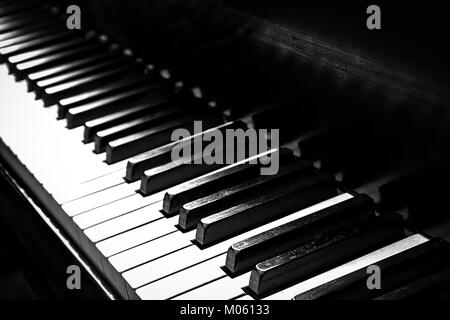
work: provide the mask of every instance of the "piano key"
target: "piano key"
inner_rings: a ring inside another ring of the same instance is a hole
[[[248,281],[248,273],[240,276],[233,279],[226,277],[217,280],[181,295],[174,297],[173,300],[230,300],[244,293],[241,288],[245,286]]]
[[[54,21],[50,19],[45,19],[47,20],[37,21],[30,21],[30,24],[27,25],[20,28],[5,32],[0,32],[0,41],[2,41],[17,37],[26,35],[33,32],[47,28],[51,26],[55,26]]]
[[[314,240],[324,234],[331,232],[335,232],[344,225],[349,225],[356,220],[360,220],[371,216],[375,217],[373,202],[368,196],[360,195],[305,217],[258,235],[234,244],[230,247],[227,254],[226,265],[227,270],[234,274],[250,271],[251,268],[258,263],[282,253],[293,249],[301,244]]]
[[[200,264],[196,265],[172,275],[172,276],[165,278],[143,287],[135,291],[142,300],[166,300],[178,295],[182,294],[193,289],[201,284],[205,284],[211,281],[217,280],[226,276],[224,272],[219,267],[223,261],[224,257],[225,256],[221,255]]]
[[[76,107],[70,109],[67,114],[67,124],[68,128],[73,128],[82,125],[87,121],[92,120],[118,110],[126,108],[131,104],[140,103],[147,101],[157,104],[162,102],[170,93],[172,89],[172,85],[169,83],[155,83],[146,85],[108,96],[92,102]]]
[[[129,184],[124,183],[97,193],[81,198],[65,204],[62,206],[66,213],[71,217],[75,216],[82,213],[102,206],[116,201],[132,195],[135,193],[135,188],[137,188],[139,183]]]
[[[50,16],[41,10],[31,9],[29,10],[20,11],[0,17],[0,25],[13,21],[15,21],[31,16],[37,18],[35,19],[40,19],[44,17],[47,18]]]
[[[114,255],[143,243],[148,242],[177,231],[175,227],[174,228],[173,218],[168,220],[162,219],[144,225],[136,229],[119,234],[114,237],[101,241],[96,244],[97,248],[107,257]],[[90,233],[89,232],[88,237],[95,238],[96,234]],[[185,247],[187,244],[178,244],[179,247]],[[165,248],[159,248],[162,250]]]
[[[148,114],[155,109],[155,105],[153,104],[144,103],[139,105],[128,108],[124,110],[118,111],[96,119],[86,122],[84,126],[84,136],[83,142],[88,143],[94,141],[94,137],[98,132],[115,126],[137,118],[144,115]]]
[[[169,162],[171,161],[171,152],[173,147],[179,143],[185,143],[195,138],[214,131],[218,130],[222,131],[231,128],[243,128],[247,126],[241,121],[237,121],[235,122],[230,122],[214,127],[178,141],[172,142],[158,148],[145,152],[142,154],[129,159],[127,166],[125,179],[130,182],[138,180],[143,173],[147,170]]]
[[[277,218],[336,195],[336,188],[335,183],[330,177],[321,175],[311,177],[303,178],[298,181],[291,181],[290,185],[280,188],[271,194],[261,196],[246,203],[240,204],[202,219],[197,227],[196,237],[196,241],[199,245],[204,246],[209,245],[240,232]]]
[[[46,53],[46,49],[52,46],[52,44],[59,43],[69,40],[72,36],[66,32],[63,31],[55,33],[43,37],[3,48],[0,49],[0,55],[4,61],[10,57],[17,57],[8,61],[11,63],[21,62],[24,58],[29,58],[42,54]],[[33,52],[30,57],[25,54]],[[24,56],[20,55],[24,54]]]
[[[225,164],[200,164],[192,166],[186,163],[186,159],[181,159],[179,160],[173,161],[145,171],[141,178],[141,182],[140,193],[144,195],[148,195],[161,190],[168,188],[199,176],[203,175],[221,168],[225,166]],[[193,162],[203,158],[203,154],[197,154],[190,158]],[[224,154],[221,150],[219,154]]]
[[[96,225],[85,229],[85,233],[91,241],[98,242],[143,225],[150,224],[154,227],[157,226],[158,232],[161,232],[163,236],[176,230],[173,226],[169,225],[166,220],[160,227],[158,220],[162,218],[162,215],[156,207],[160,205],[157,203],[135,211],[127,213],[126,215],[117,217],[104,222],[100,225]]]
[[[300,281],[343,263],[367,252],[384,246],[389,243],[398,240],[404,235],[404,231],[401,225],[401,218],[397,215],[389,215],[379,219],[376,223],[365,221],[359,225],[338,233],[332,236],[329,235],[257,264],[255,268],[251,271],[251,275],[249,285],[249,290],[255,295],[260,297],[288,286],[295,281]]]
[[[87,40],[80,38],[76,38],[74,39],[67,39],[66,41],[44,47],[45,48],[38,48],[34,50],[21,53],[16,55],[12,55],[7,59],[7,63],[9,67],[11,73],[16,72],[15,65],[19,63],[28,61],[34,58],[40,57],[49,54],[62,50],[83,44]],[[19,81],[24,78],[19,75]]]
[[[227,249],[234,243],[244,239],[307,215],[327,207],[334,205],[352,197],[350,194],[343,194],[319,203],[278,220],[267,224],[205,249],[201,250],[188,241],[184,243],[180,242],[178,237],[174,238],[178,233],[171,234],[164,238],[149,242],[139,247],[140,243],[130,241],[135,248],[125,251],[128,248],[120,247],[124,252],[117,256],[125,255],[127,259],[121,259],[119,266],[124,269],[132,269],[124,273],[125,278],[133,287],[139,287],[157,280],[170,274],[179,271],[195,264],[226,253]],[[98,244],[97,246],[105,256],[111,256],[117,252],[116,246],[121,244],[124,240],[112,238],[104,241],[102,245]],[[165,245],[169,245],[174,253],[167,255],[169,252],[165,251]],[[193,232],[189,232],[184,235],[191,239],[195,236]],[[129,234],[130,236],[134,233],[130,230]],[[139,230],[140,235],[145,233]],[[142,244],[145,239],[140,239]],[[175,241],[176,246],[172,245]]]
[[[77,47],[55,53],[53,53],[43,56],[38,57],[15,65],[10,68],[11,72],[15,74],[17,79],[21,80],[25,78],[27,74],[29,74],[43,70],[46,70],[55,66],[59,66],[69,61],[72,61],[83,56],[94,54],[102,48],[99,43],[93,43],[89,40]]]
[[[183,205],[179,213],[179,227],[183,230],[190,230],[196,227],[202,218],[212,215],[230,208],[242,203],[253,200],[262,194],[262,190],[265,185],[267,189],[265,193],[269,190],[273,190],[276,185],[280,185],[283,181],[299,174],[303,175],[307,175],[309,170],[313,170],[311,166],[303,166],[302,162],[291,164],[291,167],[283,168],[279,171],[277,175],[271,176],[261,176],[254,178],[248,180],[228,187],[224,186],[224,189],[201,198],[192,201]]]
[[[95,74],[61,83],[54,86],[48,87],[43,90],[41,98],[43,99],[46,105],[52,105],[58,102],[58,100],[77,95],[103,85],[108,85],[108,80],[112,81],[114,79],[125,77],[128,73],[131,77],[131,73],[137,72],[140,66],[132,64],[126,65],[118,66]]]
[[[63,99],[58,102],[58,114],[64,114],[70,109],[79,106],[83,104],[92,102],[96,99],[100,99],[108,94],[113,94],[120,90],[125,90],[132,86],[136,86],[142,83],[144,79],[135,77],[132,79],[126,79],[110,83],[106,85],[90,90],[81,93],[74,96],[71,96]]]
[[[95,143],[95,147],[94,151],[98,153],[105,152],[106,146],[109,142],[140,131],[162,123],[168,120],[182,117],[187,115],[188,108],[180,106],[175,106],[171,107],[164,103],[164,99],[161,103],[156,102],[156,103],[147,104],[144,110],[148,112],[142,116],[97,132],[94,139]],[[143,109],[140,105],[139,112]],[[150,114],[149,110],[155,111]],[[154,107],[151,109],[148,107]]]
[[[45,70],[32,73],[27,76],[27,78],[34,86],[34,81],[37,87],[38,83],[39,85],[37,88],[31,87],[31,89],[36,90],[38,94],[40,89],[48,86],[62,82],[67,79],[77,76],[83,72],[78,69],[88,67],[91,63],[93,68],[96,66],[105,64],[110,63],[113,57],[113,51],[106,51],[91,56],[70,62],[66,63],[62,65],[50,68]],[[72,77],[67,77],[66,74],[72,75]],[[56,80],[49,80],[54,78]]]
[[[110,204],[105,205],[78,215],[74,217],[74,221],[81,227],[79,228],[85,229],[109,220],[115,218],[119,216],[124,216],[129,213],[138,210],[142,209],[147,210],[149,206],[157,202],[160,207],[160,199],[156,199],[155,197],[143,197],[138,194],[134,194],[120,200]],[[157,209],[160,218],[162,216]]]
[[[258,174],[258,167],[245,162],[224,167],[222,170],[218,170],[198,178],[186,182],[168,190],[164,197],[163,210],[167,215],[172,215],[177,214],[182,205],[186,203],[222,189],[226,187],[239,179],[241,181],[247,178],[254,177],[256,172]],[[283,154],[275,155],[284,159],[289,157],[293,159],[292,151],[286,149],[282,149],[281,152],[275,151],[274,152]],[[313,168],[310,165],[300,161],[300,166],[303,166],[301,170],[306,169],[306,167]],[[266,176],[258,178],[262,180],[272,180],[271,177]],[[281,173],[274,176],[278,177],[283,174]],[[251,158],[257,159],[255,156]],[[288,171],[291,173],[294,171]]]
[[[112,141],[106,146],[106,162],[110,164],[115,163],[143,152],[147,150],[165,145],[171,141],[172,132],[180,127],[188,130],[192,130],[193,124],[193,117],[190,122],[188,116],[184,119],[177,119],[155,127]],[[219,114],[208,117],[205,117],[202,123],[204,128],[209,128],[216,126],[222,122]],[[146,181],[141,185],[141,190],[145,195],[148,187],[149,178],[142,178]],[[145,188],[142,187],[145,183]]]
[[[35,91],[37,99],[46,95],[45,90],[57,86],[63,85],[68,82],[85,78],[96,73],[101,72],[125,65],[131,62],[124,57],[118,57],[110,53],[107,53],[94,56],[95,57],[82,59],[78,61],[68,63],[58,67],[53,68],[40,72],[34,74],[30,74],[29,79],[36,82],[31,88]]]
[[[426,275],[431,274],[449,265],[449,249],[448,244],[439,239],[433,239],[425,243],[377,262],[376,265],[382,272],[383,283],[382,287],[377,290],[368,290],[367,285],[367,279],[368,277],[367,268],[362,268],[332,281],[328,282],[326,286],[319,286],[307,292],[297,295],[295,299],[303,299],[350,300],[361,300],[372,299],[385,293],[402,286],[407,283],[411,283],[420,278]],[[414,265],[414,269],[409,267]]]
[[[21,43],[38,38],[42,37],[55,32],[61,29],[60,26],[56,26],[52,24],[45,25],[41,28],[36,31],[32,32],[21,33],[17,32],[13,32],[9,35],[5,34],[5,33],[0,35],[0,48],[2,48]]]
[[[19,29],[24,26],[28,25],[31,21],[35,21],[36,20],[33,16],[29,15],[30,16],[24,16],[20,18],[8,21],[4,23],[0,24],[0,32],[7,32],[12,30]],[[7,16],[2,16],[5,17]]]
[[[343,276],[347,275],[360,269],[366,268],[371,265],[377,264],[378,262],[391,257],[428,242],[428,238],[419,234],[415,234],[397,241],[343,264],[299,283],[264,298],[268,300],[290,300],[296,297],[300,298],[300,295],[320,286],[327,286],[325,285]]]

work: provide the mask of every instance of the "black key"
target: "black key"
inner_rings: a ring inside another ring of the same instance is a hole
[[[102,47],[98,44],[89,40],[75,48],[70,48],[66,50],[60,52],[54,53],[47,55],[23,62],[13,66],[10,68],[11,72],[15,74],[17,79],[21,80],[25,78],[27,74],[28,74],[51,68],[55,66],[61,65],[69,61],[85,56],[98,52]]]
[[[192,129],[194,118],[189,121],[187,117],[186,119],[179,119],[154,128],[145,130],[135,134],[112,141],[107,145],[106,152],[106,162],[110,164],[129,158],[145,151],[151,149],[167,144],[171,141],[171,135],[174,130],[180,128],[189,128],[192,132]],[[204,128],[209,128],[220,124],[223,120],[218,116],[213,116],[203,120],[203,124]],[[144,187],[143,193],[146,194]]]
[[[45,26],[42,28],[38,28],[38,30],[29,30],[34,32],[18,33],[12,33],[8,36],[7,34],[0,34],[0,48],[4,48],[10,46],[22,43],[36,39],[42,37],[44,37],[50,34],[61,30],[60,26],[50,24]],[[4,37],[5,39],[1,38]]]
[[[138,76],[133,78],[126,78],[123,80],[113,82],[103,85],[99,85],[99,87],[89,90],[79,94],[62,99],[58,103],[58,115],[66,115],[69,109],[93,102],[97,100],[107,96],[113,94],[148,83],[148,79],[142,76]]]
[[[84,128],[84,137],[83,142],[88,143],[93,142],[96,134],[101,131],[124,123],[131,120],[136,119],[140,117],[165,107],[171,103],[169,102],[164,102],[160,104],[145,103],[135,106],[89,121],[85,123]]]
[[[366,220],[356,226],[351,227],[334,235],[329,235],[306,244],[287,252],[257,264],[251,273],[249,285],[249,293],[259,297],[272,293],[276,290],[280,290],[288,286],[316,275],[371,251],[377,249],[404,237],[404,231],[401,217],[397,215],[389,215],[381,217],[374,222]]]
[[[29,74],[27,78],[31,86],[29,86],[30,91],[35,90],[34,85],[40,82],[40,81],[44,81],[58,77],[63,77],[56,80],[50,82],[50,85],[57,84],[67,79],[63,76],[67,73],[77,72],[81,68],[89,67],[89,65],[95,65],[103,63],[106,61],[110,61],[112,55],[112,51],[106,51],[95,55],[61,65],[37,72]],[[41,87],[47,87],[45,82],[41,84]]]
[[[0,49],[0,55],[2,62],[7,60],[13,64],[17,58],[19,60],[25,57],[20,55],[24,53],[35,52],[34,54],[38,54],[40,51],[37,50],[46,50],[50,46],[56,43],[60,43],[74,36],[67,33],[67,31],[63,31],[52,34],[29,41],[6,47]],[[11,61],[7,59],[16,55],[16,58]]]
[[[237,181],[242,181],[259,173],[259,166],[256,164],[245,163],[240,165],[228,166],[221,171],[203,177],[199,177],[172,188],[164,195],[163,208],[164,213],[168,216],[172,216],[178,213],[183,204],[220,190],[224,189]],[[264,183],[263,180],[270,180],[281,175],[277,175],[271,176],[262,176],[257,178],[257,183]],[[294,157],[291,151],[286,149],[282,150],[290,155],[292,161]]]
[[[171,155],[173,147],[181,141],[175,141],[161,147],[148,151],[129,160],[127,164],[126,176],[125,179],[129,182],[133,182],[139,180],[142,174],[147,170],[167,163],[171,161]],[[222,132],[227,129],[235,129],[239,128],[246,129],[246,124],[240,121],[230,123],[221,125],[217,127],[204,131],[198,135],[202,136],[204,132],[218,130]],[[185,143],[192,140],[194,136],[191,136],[182,141]]]
[[[201,246],[207,246],[224,239],[246,231],[257,226],[287,215],[295,211],[329,198],[336,195],[336,186],[335,182],[331,177],[321,174],[317,174],[304,179],[296,179],[288,183],[283,187],[264,195],[207,217],[202,219],[197,227],[196,237],[195,242]]]
[[[92,102],[76,107],[70,109],[67,114],[67,128],[73,128],[82,125],[86,122],[113,112],[119,110],[129,107],[131,105],[142,103],[146,101],[156,104],[158,104],[166,100],[172,90],[172,84],[168,82],[163,83],[155,83],[146,85],[114,94]]]
[[[286,224],[241,241],[232,245],[228,250],[225,267],[229,273],[238,274],[249,271],[252,267],[258,263],[287,251],[291,250],[301,245],[312,241],[328,233],[335,232],[340,229],[357,221],[375,216],[374,206],[371,198],[365,195],[360,195]]]
[[[170,162],[146,171],[142,176],[140,192],[144,195],[149,195],[192,179],[225,166],[225,164],[214,163],[210,165],[202,164],[191,165],[186,163],[186,159],[182,159]],[[198,159],[202,159],[203,155],[199,153],[189,158],[193,162]],[[221,156],[227,151],[224,149],[217,153]]]
[[[239,178],[229,186],[224,186],[221,190],[208,195],[185,204],[180,208],[178,227],[183,230],[187,231],[196,228],[201,219],[223,211],[237,205],[251,201],[265,195],[269,194],[285,183],[290,183],[293,178],[304,179],[312,174],[312,166],[301,161],[294,163],[290,163],[294,160],[289,152],[280,154],[280,163],[283,164],[276,175],[268,176],[261,176],[258,169],[253,177],[248,177],[243,179]]]
[[[246,163],[240,165],[228,166],[221,171],[205,176],[197,178],[176,186],[167,191],[164,197],[163,204],[163,211],[168,216],[177,215],[182,205],[204,196],[223,189],[239,181],[243,181],[252,177],[258,174],[260,168],[258,164],[252,164]],[[270,182],[273,183],[275,179],[284,175],[283,168],[277,175],[271,176],[261,176],[249,181],[254,186]],[[308,167],[312,169],[312,165],[299,161],[298,166],[302,171]],[[291,160],[294,158],[291,150],[283,149],[282,153],[289,155]],[[289,174],[295,171],[290,169]],[[287,157],[284,154],[283,158]]]
[[[65,83],[101,72],[125,65],[132,62],[124,57],[113,56],[107,52],[103,54],[97,55],[91,58],[87,58],[72,62],[40,72],[30,75],[28,79],[35,82],[34,89],[37,97],[40,98],[44,95],[44,90],[51,87]]]
[[[367,268],[362,268],[353,272],[310,290],[297,295],[294,299],[303,300],[308,299],[343,300],[363,300],[375,298],[428,275],[439,271],[448,267],[450,263],[449,244],[442,240],[438,239],[432,239],[432,240],[395,255],[383,260],[373,263],[380,268],[382,283],[381,287],[376,290],[369,290],[367,287]]]
[[[109,70],[101,72],[81,78],[70,81],[44,89],[41,97],[44,101],[45,105],[48,106],[55,104],[60,100],[76,96],[90,90],[104,86],[108,86],[108,82],[112,82],[116,79],[134,79],[138,78],[143,81],[144,77],[143,73],[138,75],[140,67],[139,65],[131,64],[127,64],[121,66],[115,67]],[[66,112],[58,112],[60,116]],[[132,77],[134,73],[135,77]]]
[[[169,120],[172,120],[188,115],[188,108],[179,106],[163,108],[163,103],[152,104],[155,110],[153,112],[112,127],[108,128],[97,133],[95,137],[95,147],[94,151],[98,153],[105,152],[106,146],[109,142],[152,127],[163,123]]]
[[[27,61],[34,58],[39,57],[66,49],[67,48],[71,48],[82,45],[86,42],[86,39],[80,38],[75,38],[73,39],[66,39],[65,41],[42,48],[39,48],[34,50],[11,56],[7,60],[7,65],[9,68],[10,73],[14,73],[16,70],[15,68],[16,64]]]

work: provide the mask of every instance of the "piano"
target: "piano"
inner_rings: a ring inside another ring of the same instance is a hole
[[[72,299],[210,300],[450,299],[450,216],[448,212],[450,119],[448,82],[449,58],[445,10],[431,3],[428,7],[378,2],[382,12],[382,30],[368,30],[365,25],[367,1],[338,3],[299,1],[167,0],[88,1],[0,0],[0,195],[2,235],[18,245],[10,248],[12,255],[27,251],[27,276],[38,289],[37,297]],[[279,158],[278,174],[262,176],[257,165],[247,159],[231,164],[195,165],[171,161],[172,132],[179,127],[192,131],[194,120],[203,122],[203,134],[239,128],[280,129],[280,147],[266,151]],[[73,264],[82,268],[82,290],[69,290],[66,286],[67,268]],[[68,30],[66,7],[75,4],[81,9],[81,30]],[[379,271],[381,286],[369,287],[372,267]]]

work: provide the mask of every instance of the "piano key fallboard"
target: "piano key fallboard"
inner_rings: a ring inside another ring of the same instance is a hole
[[[91,30],[68,31],[58,10],[33,0],[17,2],[1,0],[0,5],[0,118],[1,155],[18,177],[29,182],[27,190],[119,299],[388,299],[413,297],[428,294],[449,294],[448,288],[450,259],[448,242],[406,228],[402,216],[392,212],[379,212],[371,197],[342,187],[334,176],[318,170],[312,163],[297,156],[295,146],[306,141],[292,141],[273,151],[280,159],[280,170],[275,176],[260,176],[257,166],[249,163],[249,159],[230,165],[193,166],[171,162],[170,153],[174,145],[170,134],[177,128],[191,129],[194,120],[203,120],[203,133],[230,128],[245,128],[254,125],[248,117],[231,118],[224,108],[184,79],[172,78],[167,69],[160,69],[117,44],[110,37]],[[380,290],[368,290],[366,269],[372,265],[380,266],[384,279]]]

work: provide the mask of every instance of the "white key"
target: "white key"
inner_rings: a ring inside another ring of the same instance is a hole
[[[240,300],[253,301],[254,299],[249,295],[245,295],[243,296],[238,298],[235,300]]]
[[[204,284],[224,277],[227,275],[219,268],[225,262],[225,255],[221,255],[217,257],[192,267],[143,287],[137,290],[136,292],[141,299],[146,300],[165,300],[186,292],[199,286],[199,284]]]
[[[166,220],[161,219],[127,232],[118,235],[114,237],[97,243],[96,246],[102,252],[105,257],[109,257],[113,255],[143,243],[157,238],[172,232],[178,231],[175,227],[176,219],[178,217],[173,217]],[[172,221],[167,224],[167,220]]]
[[[206,260],[218,255],[225,253],[231,245],[237,242],[248,238],[252,236],[308,215],[351,198],[351,194],[343,194],[292,214],[288,216],[262,226],[208,248],[203,250],[193,245],[158,259],[157,256],[151,258],[155,260],[137,267],[124,273],[123,276],[133,288],[137,288],[170,274],[188,267],[192,265]],[[189,243],[180,243],[180,249]]]
[[[80,228],[85,229],[109,220],[143,208],[145,208],[155,203],[153,198],[149,197],[144,197],[137,193],[133,195],[110,204],[105,205],[101,207],[78,215],[74,217],[74,220]],[[162,204],[160,202],[157,210],[160,210],[162,208]],[[160,217],[162,216],[160,213]]]
[[[65,204],[62,207],[67,214],[71,217],[73,217],[77,215],[100,207],[105,205],[125,198],[135,194],[135,190],[139,187],[140,182],[138,180],[137,182],[130,184],[125,183],[96,193]]]
[[[94,226],[85,230],[85,234],[87,235],[89,239],[95,243],[121,233],[129,230],[143,225],[152,222],[156,222],[156,220],[164,218],[158,210],[151,205],[150,206],[134,211],[130,213],[113,219],[105,222],[99,225]],[[171,228],[171,230],[175,230],[175,228]],[[160,207],[158,203],[158,207]]]
[[[186,243],[186,247],[193,245],[190,241],[195,235],[195,231],[188,233],[183,233],[179,232],[171,233],[162,237],[135,247],[123,252],[110,257],[109,260],[111,264],[115,267],[117,271],[122,272],[155,259],[173,252],[180,249],[180,244]]]
[[[234,298],[239,295],[244,293],[242,288],[248,285],[249,281],[250,273],[246,273],[233,279],[226,277],[220,279],[176,297],[172,300],[229,300]]]
[[[360,269],[365,268],[376,263],[419,245],[427,242],[430,240],[420,234],[416,234],[396,242],[356,259],[330,270],[316,276],[265,298],[268,300],[290,300],[300,293],[304,293],[314,288],[322,285]]]

